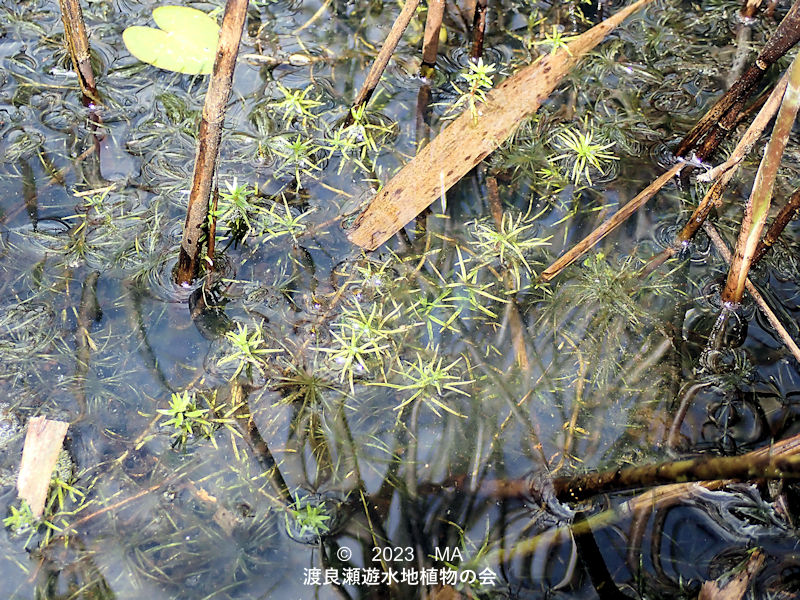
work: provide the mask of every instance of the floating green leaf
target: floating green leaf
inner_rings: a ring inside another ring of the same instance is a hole
[[[153,18],[160,29],[140,26],[129,27],[123,33],[123,40],[130,53],[141,61],[163,69],[188,74],[210,74],[212,71],[219,33],[219,27],[215,20],[200,10],[182,6],[163,6],[153,10]]]

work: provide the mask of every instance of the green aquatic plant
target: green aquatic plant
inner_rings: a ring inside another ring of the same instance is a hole
[[[294,505],[286,508],[286,527],[289,534],[296,537],[302,537],[306,534],[312,534],[319,537],[329,532],[331,516],[325,513],[323,505],[314,504],[306,500],[300,498],[299,494],[296,494]]]
[[[284,236],[288,236],[296,241],[297,236],[305,232],[306,226],[302,221],[313,211],[306,211],[295,215],[284,197],[281,202],[273,202],[269,209],[263,212],[261,220],[262,228],[260,233],[263,237],[262,241],[267,241]]]
[[[485,64],[480,57],[477,62],[470,62],[467,69],[459,75],[469,86],[464,90],[454,83],[452,85],[459,96],[448,109],[448,113],[454,112],[464,107],[468,109],[472,116],[473,123],[477,122],[479,115],[478,105],[486,101],[488,93],[494,85],[493,75],[496,71],[494,64]]]
[[[10,515],[3,519],[3,525],[11,531],[14,535],[18,536],[27,535],[32,536],[37,530],[40,521],[34,516],[28,503],[24,500],[20,500],[19,508],[13,505],[9,506]]]
[[[299,122],[305,129],[310,119],[312,121],[317,120],[317,115],[312,110],[322,105],[323,103],[309,96],[314,88],[310,85],[301,90],[292,90],[283,86],[280,82],[276,82],[278,89],[284,98],[269,103],[270,109],[282,116],[284,125],[288,125],[294,122]]]
[[[232,181],[225,181],[225,190],[219,192],[219,199],[216,211],[209,211],[209,218],[216,218],[218,223],[222,223],[230,232],[234,240],[243,241],[251,231],[251,217],[261,209],[251,201],[257,193],[257,189],[251,188],[246,184],[240,185],[236,177]]]
[[[164,6],[156,8],[153,12],[153,18],[160,29],[140,26],[128,27],[123,33],[123,40],[130,53],[141,61],[159,68],[186,74],[211,74],[213,67],[219,35],[219,27],[213,18],[199,10],[183,6]]]
[[[212,424],[207,418],[209,409],[198,408],[196,394],[187,390],[181,393],[175,393],[171,395],[169,407],[165,409],[157,409],[159,413],[169,418],[162,425],[171,429],[171,435],[179,444],[185,444],[188,439],[197,435],[211,437]]]
[[[265,142],[266,149],[271,153],[282,160],[275,168],[276,175],[288,172],[294,176],[297,189],[299,189],[302,176],[314,178],[321,169],[320,162],[320,156],[325,149],[310,138],[304,138],[301,134],[297,134],[293,139],[285,135],[274,136]]]
[[[238,362],[236,370],[230,378],[235,379],[244,370],[248,378],[252,378],[252,372],[253,366],[262,373],[266,355],[274,353],[280,353],[280,349],[266,348],[263,336],[263,330],[261,326],[257,326],[249,333],[247,324],[237,323],[237,330],[226,332],[225,337],[233,348],[233,352],[219,360],[217,364],[221,366],[230,362]]]
[[[478,256],[482,258],[484,265],[494,265],[499,260],[499,266],[508,270],[512,275],[514,286],[511,291],[519,290],[521,286],[521,268],[532,276],[536,276],[528,257],[533,250],[547,246],[552,236],[542,238],[532,235],[535,231],[537,215],[507,211],[503,215],[500,230],[487,219],[476,220],[467,224],[472,235],[472,243]]]
[[[607,150],[615,146],[613,142],[605,143],[597,140],[597,134],[585,120],[584,123],[584,131],[568,128],[556,134],[556,143],[566,151],[550,159],[554,162],[560,162],[566,164],[570,172],[570,176],[574,184],[579,184],[583,178],[589,186],[593,186],[590,171],[594,169],[601,173],[605,173],[610,162],[618,160],[617,156]]]
[[[446,403],[444,398],[451,393],[469,396],[461,387],[473,383],[473,380],[461,378],[460,371],[463,357],[459,357],[447,364],[443,364],[445,358],[438,356],[438,348],[429,356],[423,356],[417,352],[416,362],[402,362],[399,368],[394,371],[403,383],[377,382],[372,385],[392,388],[402,392],[411,392],[411,394],[397,405],[394,410],[402,413],[405,408],[417,400],[421,401],[429,406],[437,416],[442,416],[438,409],[459,417],[466,417]]]

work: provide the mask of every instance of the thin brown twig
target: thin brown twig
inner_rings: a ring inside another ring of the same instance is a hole
[[[473,41],[470,54],[470,58],[475,62],[482,56],[488,8],[488,0],[477,0],[474,13],[472,29],[473,33]]]
[[[227,0],[213,71],[205,99],[198,135],[198,143],[187,213],[175,277],[177,284],[188,284],[197,277],[202,234],[206,227],[209,201],[220,144],[227,104],[229,98],[239,45],[247,11],[248,0]]]
[[[435,67],[438,50],[439,38],[445,7],[445,0],[429,0],[428,5],[428,12],[425,25],[422,55],[422,60],[423,74],[428,77],[432,73],[425,73],[423,69],[427,68],[431,72]]]
[[[680,173],[686,163],[678,162],[666,172],[660,176],[610,218],[603,223],[541,273],[540,280],[547,283],[601,240],[624,222],[640,208],[651,198],[674,176]]]
[[[769,250],[779,238],[782,232],[788,224],[800,210],[800,187],[793,192],[793,193],[788,201],[781,209],[762,240],[760,241],[753,258],[753,264],[756,264]]]
[[[353,102],[352,109],[358,108],[368,102],[379,82],[389,60],[414,14],[420,0],[407,0],[401,12],[395,21],[365,80],[361,89]],[[345,125],[352,124],[352,110],[345,120]]]

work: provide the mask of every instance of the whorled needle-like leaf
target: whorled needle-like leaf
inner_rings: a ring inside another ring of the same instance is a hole
[[[200,10],[182,6],[163,6],[153,10],[153,18],[160,29],[140,26],[128,27],[123,33],[123,40],[130,53],[141,61],[159,68],[186,74],[211,74],[219,35],[219,26],[215,20]]]

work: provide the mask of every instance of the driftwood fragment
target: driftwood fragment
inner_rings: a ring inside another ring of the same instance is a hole
[[[188,284],[194,280],[198,273],[202,234],[205,229],[213,177],[218,156],[227,104],[230,94],[233,75],[248,4],[248,0],[227,0],[213,71],[205,99],[198,135],[198,143],[186,218],[175,279],[178,284]]]
[[[648,4],[653,0],[639,0],[581,35],[564,49],[544,57],[507,79],[487,95],[487,102],[478,108],[479,116],[476,124],[469,109],[459,116],[394,177],[385,186],[370,202],[367,208],[357,219],[348,237],[353,243],[372,251],[392,236],[444,193],[509,137],[524,118],[533,114],[580,58],[594,47],[629,15]]]
[[[37,518],[42,517],[53,470],[56,464],[69,423],[55,420],[49,420],[42,416],[38,416],[30,419],[24,444],[23,451],[17,483],[19,497],[27,502],[33,515]]]
[[[765,560],[765,555],[761,550],[755,549],[746,560],[739,571],[724,583],[717,581],[706,581],[703,585],[699,595],[698,600],[739,600],[744,597],[752,581],[761,569]]]

